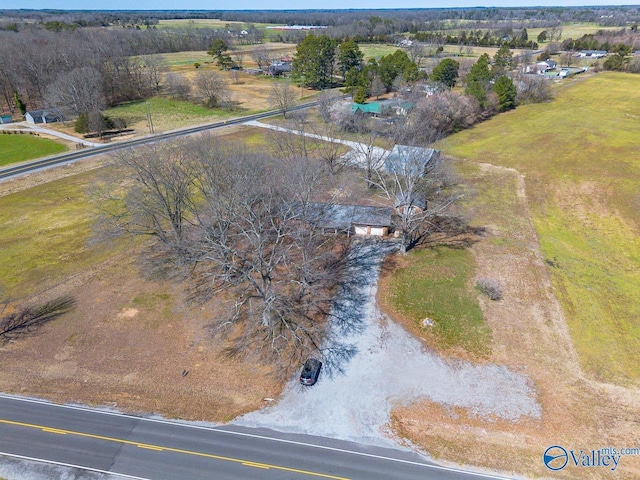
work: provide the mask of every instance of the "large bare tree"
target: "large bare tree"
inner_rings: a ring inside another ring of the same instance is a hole
[[[387,201],[393,202],[395,208],[394,223],[400,235],[401,252],[405,253],[416,245],[427,235],[432,232],[435,226],[434,219],[443,217],[451,205],[457,199],[457,195],[451,192],[451,175],[449,166],[437,150],[407,145],[397,145],[391,154],[386,158],[384,168],[377,169],[374,184]]]
[[[59,108],[67,114],[76,115],[89,112],[102,110],[105,104],[105,99],[102,86],[103,85],[101,73],[96,69],[92,67],[79,67],[68,73],[60,75],[56,81],[47,88],[47,97],[50,104]]]
[[[209,108],[213,108],[230,105],[231,99],[231,93],[226,80],[218,73],[209,69],[202,68],[197,71],[195,78],[195,85],[201,97],[204,104]]]
[[[296,102],[296,94],[295,90],[292,86],[290,81],[288,78],[283,80],[274,80],[270,89],[269,96],[269,101],[270,105],[282,113],[284,119],[287,113]]]
[[[213,317],[210,325],[213,332],[223,335],[230,341],[229,354],[253,354],[276,363],[287,373],[305,356],[319,352],[324,355],[348,352],[349,348],[334,339],[328,343],[328,320],[342,314],[332,307],[333,294],[344,279],[344,270],[349,263],[347,238],[323,235],[318,216],[318,204],[313,201],[318,194],[329,189],[329,177],[323,162],[301,158],[294,161],[250,153],[240,148],[227,146],[209,136],[184,143],[150,147],[118,154],[116,161],[124,179],[107,193],[110,223],[122,232],[146,235],[156,239],[153,255],[163,255],[181,271],[193,299],[203,302],[213,297],[226,305],[227,314]],[[342,323],[349,324],[349,318],[341,318]]]

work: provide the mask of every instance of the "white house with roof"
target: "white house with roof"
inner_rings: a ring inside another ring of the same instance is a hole
[[[63,117],[60,111],[56,109],[45,109],[41,110],[26,111],[25,115],[25,119],[28,123],[35,124],[46,124],[55,123],[61,121]]]

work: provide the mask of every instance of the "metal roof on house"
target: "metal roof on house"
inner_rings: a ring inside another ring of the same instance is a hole
[[[392,209],[388,207],[379,207],[352,205],[336,204],[313,203],[307,206],[307,214],[311,223],[320,228],[346,231],[350,230],[352,226],[357,225],[380,226],[387,227],[391,225],[391,221]]]
[[[354,206],[351,221],[352,225],[359,225],[378,226],[387,227],[391,225],[391,219],[392,209],[387,207],[358,206]]]
[[[35,120],[36,119],[44,119],[48,123],[58,121],[62,118],[62,114],[56,109],[44,109],[38,110],[27,111],[24,116],[28,115]]]
[[[390,153],[385,160],[385,170],[390,173],[395,173],[404,175],[409,174],[423,173],[427,166],[431,161],[439,156],[440,151],[434,149],[403,145],[395,145]]]
[[[365,113],[381,113],[382,109],[382,104],[379,102],[373,102],[369,103],[363,104],[352,103],[351,108],[352,113],[356,113],[358,111]]]

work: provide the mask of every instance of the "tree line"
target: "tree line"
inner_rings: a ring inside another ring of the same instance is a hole
[[[215,39],[228,37],[227,33],[209,29],[148,30],[141,31],[125,29],[82,28],[74,30],[49,31],[44,29],[29,29],[18,31],[0,31],[0,89],[3,108],[13,113],[17,110],[15,94],[19,96],[29,109],[54,106],[59,106],[72,115],[134,99],[145,98],[157,91],[159,70],[162,66],[156,54],[189,50],[207,50]]]

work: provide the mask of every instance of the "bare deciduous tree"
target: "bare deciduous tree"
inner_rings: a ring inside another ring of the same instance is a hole
[[[280,159],[291,161],[295,161],[298,159],[308,159],[313,141],[305,134],[309,129],[308,111],[304,110],[300,110],[290,115],[283,127],[285,131],[271,130],[267,135],[269,139],[269,148],[272,155]],[[293,133],[286,133],[288,131]]]
[[[299,158],[294,162],[269,157],[226,146],[209,137],[191,140],[186,144],[148,147],[140,156],[130,152],[116,157],[121,174],[135,183],[123,198],[115,195],[125,184],[109,189],[112,199],[111,223],[128,233],[150,235],[158,241],[154,250],[168,256],[182,272],[194,299],[204,302],[214,296],[228,307],[228,313],[211,318],[211,330],[226,337],[230,343],[228,354],[254,354],[281,367],[284,376],[305,356],[318,352],[327,356],[349,356],[350,347],[333,338],[329,342],[327,325],[330,318],[345,325],[354,325],[355,321],[333,307],[333,295],[343,280],[343,274],[350,261],[347,237],[325,236],[318,225],[314,196],[328,188],[328,174],[321,162]]]
[[[160,91],[161,86],[166,70],[167,70],[165,58],[161,55],[149,55],[144,58],[144,63],[150,86],[150,90],[154,91],[157,95]]]
[[[540,103],[550,101],[553,97],[551,86],[551,81],[543,76],[537,75],[528,75],[524,74],[514,78],[514,82],[517,88],[517,103],[521,104]]]
[[[188,79],[183,76],[172,73],[168,73],[165,78],[165,83],[168,93],[172,98],[180,100],[187,100],[189,96],[191,89],[191,85]]]
[[[328,167],[331,173],[338,173],[349,163],[345,157],[345,145],[341,142],[344,138],[345,132],[335,123],[330,122],[319,126],[311,127],[311,132],[322,139],[317,145],[316,151],[319,156],[325,163]]]
[[[447,193],[451,177],[448,166],[437,150],[405,145],[397,147],[394,155],[386,158],[384,167],[376,170],[374,183],[384,197],[393,202],[395,209],[395,224],[401,240],[401,252],[404,253],[415,246],[428,234],[433,230],[432,219],[443,216],[451,204],[456,200],[455,196]]]
[[[427,54],[427,50],[424,44],[419,42],[415,41],[405,49],[406,50],[412,62],[419,66],[424,58]]]
[[[261,45],[262,46],[257,47],[252,50],[251,56],[254,61],[260,69],[267,68],[272,63],[273,59],[272,55],[269,51],[265,46]]]
[[[380,96],[386,92],[386,88],[384,84],[378,75],[376,75],[371,81],[371,95],[376,97],[377,100]]]
[[[332,90],[324,90],[319,93],[317,97],[318,105],[318,111],[323,121],[323,122],[327,123],[331,121],[331,111],[334,105],[339,99],[339,94]]]
[[[102,77],[100,72],[96,69],[92,67],[79,67],[66,74],[62,74],[47,90],[47,97],[50,103],[56,106],[68,114],[77,115],[81,113],[87,113],[96,110],[100,110],[104,107],[105,101],[102,89]]]
[[[384,165],[385,158],[389,154],[388,150],[377,145],[385,140],[380,130],[368,124],[366,117],[356,117],[357,129],[358,133],[354,149],[350,156],[351,163],[364,170],[365,174],[365,180],[368,188],[373,190],[376,186],[376,179],[377,173]]]
[[[231,93],[225,79],[217,72],[207,69],[200,69],[196,72],[195,81],[195,85],[206,106],[210,108],[223,107],[229,107],[231,100]]]
[[[284,80],[274,80],[271,87],[269,95],[269,101],[270,105],[282,113],[284,119],[286,118],[286,114],[293,105],[294,107],[296,100],[296,94],[288,78]]]

